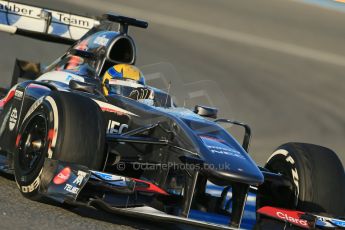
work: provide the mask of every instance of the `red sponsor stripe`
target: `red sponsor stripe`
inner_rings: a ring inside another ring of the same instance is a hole
[[[122,111],[110,108],[102,107],[101,106],[101,110],[104,112],[105,112],[115,113],[119,115],[124,115],[124,113]]]
[[[55,135],[56,135],[56,133],[54,129],[50,129],[48,132],[48,139],[47,137],[48,141],[48,149],[51,149],[52,141],[53,140]]]
[[[140,184],[141,183],[145,184],[145,186],[144,187],[136,186],[135,190],[138,191],[148,192],[153,193],[157,193],[163,195],[170,195],[167,192],[157,186],[152,183],[143,180],[137,179],[132,179],[136,182]]]
[[[4,107],[14,96],[15,94],[15,89],[11,90],[6,96],[6,97],[0,100],[0,107]]]
[[[27,88],[31,88],[42,89],[46,89],[51,90],[47,87],[42,85],[36,84],[30,84],[30,86],[29,84]]]
[[[50,129],[48,132],[48,140],[53,140],[54,136],[55,136],[55,132],[54,129]]]
[[[306,213],[302,212],[293,210],[282,209],[273,207],[266,206],[261,208],[256,211],[260,214],[284,221],[305,229],[310,229],[311,227],[309,224],[307,220],[305,220],[301,219],[301,216]]]
[[[21,134],[18,134],[16,140],[16,147],[20,146],[19,145],[19,143],[21,139]]]

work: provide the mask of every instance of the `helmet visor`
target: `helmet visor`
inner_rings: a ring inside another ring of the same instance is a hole
[[[129,97],[133,90],[140,87],[143,87],[143,85],[141,85],[135,82],[113,79],[109,81],[108,90],[109,88],[109,94],[113,94],[120,95],[125,97]]]

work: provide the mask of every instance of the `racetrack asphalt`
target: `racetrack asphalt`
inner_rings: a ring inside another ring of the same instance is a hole
[[[345,13],[339,12],[301,3],[297,1],[275,0],[246,1],[224,0],[150,0],[142,1],[138,0],[116,1],[66,0],[52,1],[37,0],[28,2],[43,6],[85,14],[97,15],[110,11],[148,20],[150,25],[148,30],[132,29],[131,34],[137,42],[138,54],[138,65],[143,67],[145,73],[161,72],[173,75],[171,93],[178,92],[182,89],[192,92],[186,96],[198,95],[199,91],[203,96],[188,100],[187,104],[212,101],[211,105],[220,106],[220,116],[242,121],[248,123],[253,128],[253,139],[250,151],[256,161],[262,165],[273,150],[281,144],[292,141],[314,143],[334,149],[345,164],[345,79],[344,75],[345,59],[345,32],[343,28]],[[103,214],[96,212],[100,220],[91,219],[87,213],[95,211],[80,210],[85,217],[58,207],[29,201],[20,196],[14,182],[0,177],[0,217],[1,229],[121,229],[126,225],[130,228],[152,229],[152,225],[120,218],[102,218]],[[47,64],[62,54],[67,47],[4,34],[0,34],[1,47],[0,66],[1,73],[0,84],[8,84],[15,58],[40,62]],[[183,104],[183,99],[177,98],[179,104]]]

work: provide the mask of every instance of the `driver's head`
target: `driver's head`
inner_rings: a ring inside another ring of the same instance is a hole
[[[145,83],[144,77],[140,70],[136,67],[132,65],[126,64],[117,64],[107,70],[102,79],[103,91],[106,96],[110,94],[115,94],[124,96],[129,97],[130,94],[135,88],[144,87]]]

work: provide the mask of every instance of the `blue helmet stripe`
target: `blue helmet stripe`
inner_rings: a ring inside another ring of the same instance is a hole
[[[120,73],[117,71],[116,71],[114,67],[110,68],[108,71],[109,75],[115,78],[123,78],[123,77],[122,73]]]
[[[143,76],[141,76],[139,80],[139,84],[145,85],[145,80]]]

